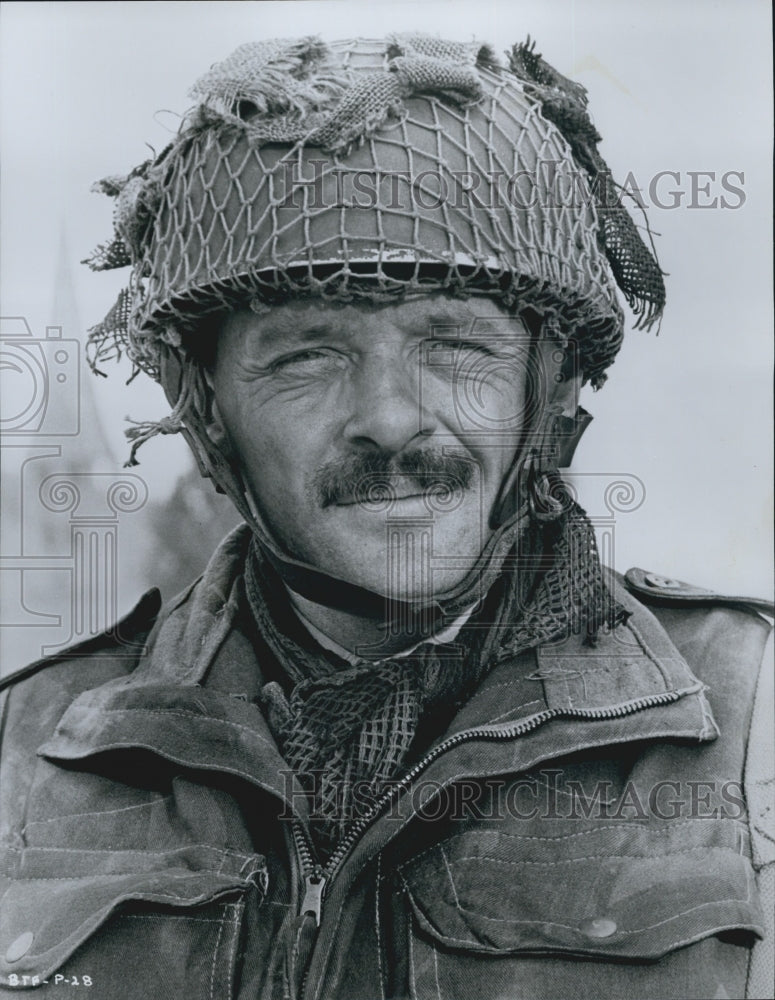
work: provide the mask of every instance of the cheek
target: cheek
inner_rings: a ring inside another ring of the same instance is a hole
[[[442,375],[424,377],[423,386],[426,402],[431,402],[438,415],[442,416],[447,427],[459,434],[493,435],[492,445],[496,445],[502,438],[506,447],[518,438],[529,417],[530,406],[526,404],[525,371],[519,364],[492,357],[482,357],[450,369]]]
[[[489,503],[494,500],[522,442],[524,433],[534,417],[530,403],[525,397],[522,386],[505,380],[488,379],[475,385],[467,383],[467,391],[458,405],[459,438],[476,460],[481,471],[481,484],[484,498]]]
[[[224,407],[224,421],[239,463],[256,499],[264,512],[276,526],[292,523],[298,512],[306,510],[309,504],[309,480],[325,458],[325,431],[321,424],[293,413],[293,407],[261,405],[254,399],[233,397]]]
[[[256,433],[243,433],[238,448],[238,455],[259,499],[271,499],[282,504],[284,498],[290,494],[299,494],[302,490],[305,462],[304,441],[293,440],[287,433],[264,421],[257,425]]]

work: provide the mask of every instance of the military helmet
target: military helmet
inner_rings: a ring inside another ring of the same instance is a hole
[[[190,92],[196,101],[169,147],[122,178],[105,178],[97,187],[116,198],[115,237],[88,261],[96,269],[130,265],[130,283],[107,318],[90,332],[95,360],[125,347],[135,363],[159,380],[165,349],[196,348],[207,316],[248,304],[270,303],[287,294],[316,294],[341,301],[364,295],[375,300],[442,289],[462,294],[491,294],[518,309],[529,308],[577,342],[586,379],[599,386],[621,343],[624,322],[615,291],[617,281],[645,326],[657,320],[665,300],[661,272],[620,201],[618,190],[597,151],[598,135],[588,118],[584,90],[551,69],[529,43],[515,46],[505,67],[489,47],[415,35],[396,35],[382,41],[353,40],[327,44],[316,38],[246,43],[201,78]]]

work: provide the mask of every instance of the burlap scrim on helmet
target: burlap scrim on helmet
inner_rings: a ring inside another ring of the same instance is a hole
[[[622,201],[621,192],[597,149],[601,137],[591,122],[587,110],[586,92],[581,86],[565,78],[544,61],[529,38],[527,42],[513,46],[510,58],[511,69],[527,84],[527,91],[540,101],[542,114],[558,127],[569,144],[576,161],[586,172],[596,201],[600,223],[598,239],[611,267],[614,276],[629,305],[639,317],[636,327],[648,328],[660,318],[665,304],[665,290],[663,277],[654,252],[646,246]]]

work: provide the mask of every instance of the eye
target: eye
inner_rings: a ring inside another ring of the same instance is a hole
[[[458,365],[466,359],[472,359],[491,356],[492,352],[487,344],[482,341],[469,341],[458,338],[449,339],[433,338],[424,342],[424,358],[429,365],[442,367],[450,365]]]
[[[301,374],[308,373],[312,374],[341,368],[345,360],[342,354],[329,348],[309,348],[286,355],[274,360],[271,365],[271,372],[297,373]]]

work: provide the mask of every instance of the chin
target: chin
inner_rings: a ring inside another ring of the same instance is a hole
[[[448,591],[462,581],[476,563],[476,558],[463,559],[459,556],[448,558],[451,565],[443,566],[444,560],[437,555],[431,558],[428,542],[416,533],[411,539],[401,539],[405,543],[392,546],[387,553],[384,547],[377,551],[361,550],[363,557],[358,566],[340,565],[333,573],[349,582],[394,600],[425,603]]]
[[[479,517],[461,509],[429,520],[425,506],[414,511],[407,502],[402,509],[405,519],[396,518],[393,511],[390,519],[363,510],[343,508],[332,512],[323,530],[307,536],[300,558],[333,576],[395,600],[424,602],[450,590],[466,576],[479,558],[485,539],[481,530]]]

